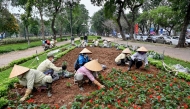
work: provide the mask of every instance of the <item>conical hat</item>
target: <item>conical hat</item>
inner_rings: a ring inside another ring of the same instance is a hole
[[[93,60],[89,62],[84,65],[88,70],[95,71],[101,71],[102,69],[101,63],[100,65],[97,60]]]
[[[130,52],[129,48],[127,48],[123,50],[122,53],[124,53],[131,54],[131,50]]]
[[[86,48],[85,48],[79,53],[93,53],[90,51]]]
[[[145,52],[149,51],[143,46],[138,49],[137,50],[137,51],[141,51]]]
[[[22,74],[30,70],[29,69],[29,68],[17,65],[14,65],[14,66],[9,77],[10,78],[12,78]]]

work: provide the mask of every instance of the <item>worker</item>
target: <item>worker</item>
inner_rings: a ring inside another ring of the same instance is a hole
[[[143,46],[139,48],[138,48],[136,53],[131,56],[131,61],[130,59],[128,71],[130,71],[132,66],[135,64],[136,68],[139,69],[143,64],[143,60],[145,63],[145,68],[148,64],[148,60],[146,52],[147,54],[148,50],[144,47]]]
[[[84,48],[80,53],[76,61],[75,62],[74,66],[76,71],[86,63],[90,61],[91,60],[88,56],[88,54],[89,54],[93,53],[86,48]]]
[[[100,46],[99,45],[99,40],[98,39],[94,41],[95,48],[96,47]]]
[[[92,82],[98,86],[98,87],[102,88],[106,87],[100,83],[96,80],[97,76],[96,72],[98,72],[102,70],[102,68],[101,64],[99,64],[97,60],[93,60],[87,63],[83,66],[79,68],[75,74],[74,78],[75,80],[78,84],[79,88],[83,90],[83,83],[87,80],[91,81]]]
[[[117,65],[124,65],[125,67],[125,63],[130,60],[129,59],[128,57],[131,53],[131,51],[127,48],[125,49],[120,53],[122,54],[120,54],[116,57],[115,62]]]
[[[62,71],[62,67],[57,67],[53,64],[54,58],[54,53],[51,53],[51,52],[47,54],[47,59],[45,60],[41,63],[40,64],[37,68],[37,70],[41,71],[39,72],[44,72],[44,74],[51,74],[51,75],[53,79],[53,81],[60,79],[59,78],[58,72],[59,73],[63,72]]]
[[[52,77],[50,75],[46,75],[39,71],[34,69],[29,69],[29,68],[17,65],[14,65],[14,66],[10,74],[9,78],[11,78],[18,77],[19,81],[19,83],[14,83],[14,87],[17,88],[21,88],[25,86],[27,87],[26,92],[25,90],[25,94],[20,100],[21,102],[25,100],[31,93],[34,87],[37,88],[44,85],[45,86],[47,87],[48,93],[48,97],[51,97],[52,96],[51,92],[52,88],[51,85],[52,87]]]
[[[108,47],[108,41],[104,39],[103,43],[103,47]]]

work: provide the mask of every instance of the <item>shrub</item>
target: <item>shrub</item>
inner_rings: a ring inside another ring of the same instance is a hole
[[[1,97],[0,100],[0,108],[4,108],[2,107],[8,104],[8,100],[3,97]]]

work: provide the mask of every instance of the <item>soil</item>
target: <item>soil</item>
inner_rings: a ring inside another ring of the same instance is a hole
[[[57,104],[60,106],[64,105],[71,106],[72,101],[74,101],[74,97],[79,94],[84,95],[88,95],[89,93],[98,89],[98,87],[93,85],[87,85],[89,84],[84,85],[84,91],[80,91],[78,87],[78,85],[74,84],[73,77],[71,78],[62,78],[54,82],[52,86],[53,90],[52,94],[53,94],[51,98],[49,98],[47,97],[47,93],[46,91],[38,92],[33,92],[33,98],[36,104],[42,104],[40,103],[48,104],[52,105]],[[119,69],[126,73],[128,66],[129,65],[123,66],[118,66],[116,65],[114,60],[121,52],[120,50],[116,50],[116,48],[110,48],[88,47],[89,50],[92,51],[92,54],[89,54],[89,57],[93,59],[98,59],[99,63],[103,64],[107,66],[107,69],[101,72],[102,75],[105,76],[110,72],[111,72],[112,68]],[[79,53],[83,48],[76,48],[65,55],[61,58],[56,61],[55,64],[57,66],[61,66],[63,61],[67,61],[67,70],[70,72],[74,72],[74,63],[77,58]],[[131,70],[137,72],[142,72],[156,74],[160,71],[155,67],[150,65],[150,69],[148,70],[143,69],[145,68],[136,69],[133,66]],[[19,93],[24,94],[24,92],[20,90]],[[68,87],[68,84],[72,85],[70,86],[72,87]]]

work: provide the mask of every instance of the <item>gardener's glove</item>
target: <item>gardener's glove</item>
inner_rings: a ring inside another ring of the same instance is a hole
[[[28,97],[32,90],[31,89],[27,89],[24,96],[18,101],[22,101],[20,102],[26,101],[24,100]]]
[[[24,86],[20,84],[16,83],[14,83],[14,88],[23,88]]]

